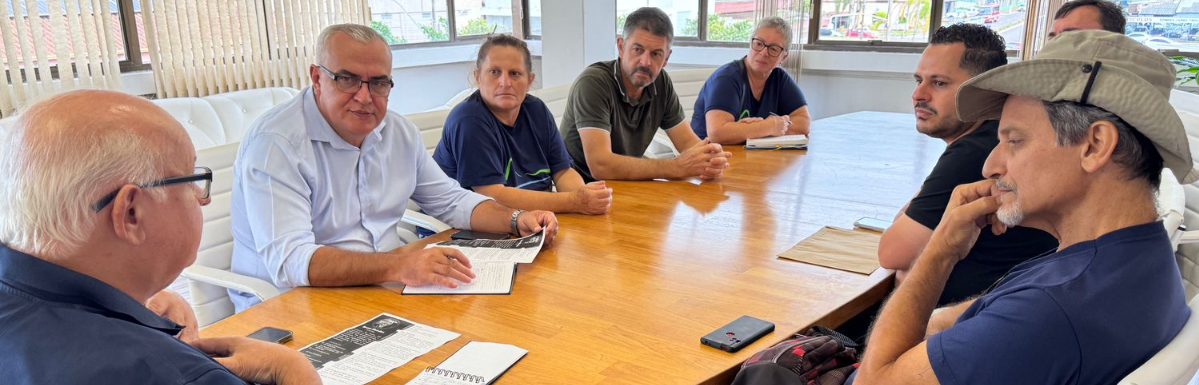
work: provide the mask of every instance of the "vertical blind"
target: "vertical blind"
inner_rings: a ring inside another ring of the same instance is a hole
[[[119,61],[125,50],[116,39],[121,30],[117,10],[109,0],[9,0],[3,10],[5,17],[0,17],[0,49],[8,81],[0,92],[0,116],[11,116],[16,109],[34,100],[66,90],[79,88],[119,89],[121,85]]]
[[[147,43],[159,98],[180,97],[195,97],[240,90],[267,87],[286,87],[301,88],[309,85],[308,66],[315,61],[315,40],[323,28],[329,25],[343,23],[367,24],[370,16],[366,0],[335,0],[319,1],[297,0],[140,0],[145,20]]]
[[[806,13],[810,12],[809,0],[755,0],[754,19],[755,24],[767,16],[779,16],[791,26],[792,32],[792,43],[788,50],[788,58],[780,66],[789,73],[798,82],[802,72],[802,47],[806,40],[806,35],[805,31],[808,27],[808,23],[804,22]]]

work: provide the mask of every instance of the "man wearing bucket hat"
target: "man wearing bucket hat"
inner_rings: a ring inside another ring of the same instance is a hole
[[[1000,119],[999,142],[984,166],[985,181],[959,186],[953,194],[942,221],[906,279],[889,300],[876,324],[854,384],[1115,384],[1171,341],[1190,315],[1167,233],[1157,219],[1154,196],[1164,166],[1184,184],[1198,179],[1182,124],[1167,101],[1174,77],[1170,63],[1162,55],[1120,34],[1096,30],[1068,32],[1050,41],[1035,59],[991,70],[961,85],[957,107],[962,120]],[[954,321],[929,324],[930,313],[949,273],[989,223],[996,233],[1016,224],[1046,230],[1060,241],[1059,249],[1019,265],[982,297],[937,315]]]

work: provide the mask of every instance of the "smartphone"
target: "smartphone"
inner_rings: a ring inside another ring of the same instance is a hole
[[[291,331],[269,327],[264,327],[247,336],[250,338],[268,342],[283,344],[291,341],[293,335]]]
[[[855,227],[880,232],[885,232],[892,224],[892,222],[877,219],[873,218],[864,218],[857,219],[854,224]]]
[[[508,239],[510,235],[506,234],[491,233],[485,232],[480,232],[468,230],[462,230],[451,235],[451,239],[460,240],[473,240],[478,239],[497,240]]]
[[[728,352],[736,352],[775,330],[775,324],[748,316],[743,316],[701,338],[702,344]]]

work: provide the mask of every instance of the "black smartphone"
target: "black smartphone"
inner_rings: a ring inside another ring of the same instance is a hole
[[[497,240],[508,239],[510,235],[506,234],[491,233],[485,232],[480,232],[468,230],[461,230],[451,235],[451,239],[460,240],[473,240],[478,239]]]
[[[250,338],[268,342],[283,344],[291,341],[293,335],[291,331],[269,327],[264,327],[247,336]]]
[[[775,324],[748,316],[743,316],[705,336],[701,340],[702,344],[728,352],[736,352],[775,330]]]

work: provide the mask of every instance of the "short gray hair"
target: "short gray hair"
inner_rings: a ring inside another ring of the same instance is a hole
[[[386,41],[377,31],[368,26],[357,24],[347,24],[337,24],[326,27],[317,37],[316,54],[317,52],[316,60],[318,64],[324,65],[328,59],[327,42],[337,33],[343,33],[349,36],[356,41],[365,44],[371,43],[377,40]]]
[[[789,50],[793,40],[793,32],[789,23],[782,18],[777,16],[771,16],[763,19],[758,22],[751,36],[755,36],[761,30],[765,28],[770,28],[776,30],[779,34],[783,36],[786,42],[784,49]]]
[[[673,41],[673,25],[668,15],[659,8],[651,7],[643,7],[636,10],[627,16],[623,29],[622,37],[627,40],[635,31],[639,29],[644,30],[654,35],[666,38],[669,46]]]
[[[1164,166],[1163,160],[1156,148],[1150,140],[1118,116],[1102,108],[1068,101],[1050,102],[1042,102],[1055,132],[1057,145],[1061,147],[1077,145],[1083,141],[1091,125],[1100,121],[1111,122],[1117,129],[1118,136],[1117,143],[1112,155],[1113,161],[1128,170],[1131,179],[1143,179],[1150,187],[1152,191],[1156,191],[1161,181],[1161,173]]]
[[[54,113],[62,113],[52,108],[66,96],[95,91],[73,91],[53,97],[34,105],[19,117],[15,125],[4,134],[0,146],[0,174],[6,175],[0,183],[0,242],[20,251],[51,260],[72,255],[90,237],[99,219],[91,206],[105,194],[122,185],[145,183],[160,178],[165,171],[165,150],[152,145],[142,135],[123,129],[106,129],[85,125],[65,130],[44,129],[39,126]],[[148,196],[158,200],[165,199],[165,193],[159,189],[145,189]]]

